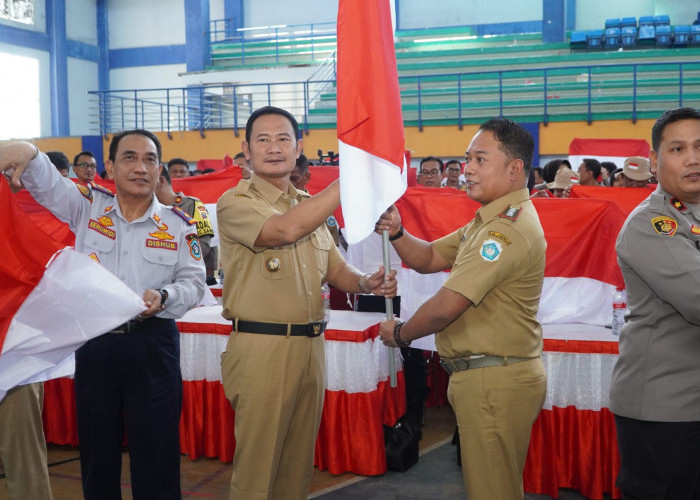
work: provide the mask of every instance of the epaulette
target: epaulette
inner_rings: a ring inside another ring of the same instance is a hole
[[[675,198],[670,199],[670,203],[672,207],[673,207],[680,212],[683,213],[687,212],[688,208],[687,207],[682,201],[677,198],[673,197]]]
[[[91,180],[89,184],[92,189],[103,193],[111,197],[115,196],[113,192],[112,192],[108,189],[101,186],[97,184],[92,181]]]
[[[516,205],[508,205],[502,212],[498,214],[499,217],[508,219],[514,221],[516,221],[522,209],[522,208]]]
[[[92,203],[93,202],[93,198],[92,191],[85,186],[80,184],[76,184],[76,186],[82,195]]]
[[[192,225],[196,224],[196,221],[185,212],[178,207],[172,206],[171,210],[188,224]]]

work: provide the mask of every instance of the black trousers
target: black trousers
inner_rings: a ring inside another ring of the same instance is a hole
[[[700,499],[700,422],[661,422],[643,421],[615,415],[618,443],[621,459],[621,467],[616,486],[622,490],[624,500],[658,499],[673,500]]]
[[[76,397],[84,499],[106,500],[121,499],[121,466],[125,429],[129,452],[133,499],[181,499],[180,475],[179,419],[182,401],[182,386],[179,335],[174,320],[155,319],[144,322],[144,326],[125,334],[105,334],[89,341],[76,352],[75,391]]]

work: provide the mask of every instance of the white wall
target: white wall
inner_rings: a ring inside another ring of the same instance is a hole
[[[219,20],[225,18],[225,11],[224,0],[209,0],[210,16],[210,20]]]
[[[71,136],[86,135],[99,135],[98,97],[87,93],[88,91],[97,90],[99,86],[98,82],[97,63],[68,57],[68,64],[69,124]]]
[[[437,2],[428,2],[424,0],[399,0],[399,28],[404,29],[409,29],[431,27],[456,26],[542,20],[543,6],[542,0],[441,0]],[[589,0],[577,0],[578,4]]]
[[[167,65],[140,67],[134,67],[114,69],[110,71],[110,90],[133,89],[164,88],[178,87],[185,86],[178,74],[186,71],[186,64],[178,64],[176,65]]]
[[[159,46],[184,44],[186,39],[185,26],[184,0],[120,0],[108,2],[109,46],[113,49]]]
[[[338,2],[326,0],[283,1],[279,0],[244,0],[245,27],[253,27],[277,25],[286,25],[333,22],[337,19]]]
[[[96,19],[97,13],[96,4],[96,0],[66,0],[65,4],[66,14],[66,31],[68,39],[79,41],[89,44],[97,45],[97,32]]]

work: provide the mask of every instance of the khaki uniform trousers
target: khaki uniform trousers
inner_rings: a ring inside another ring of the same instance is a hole
[[[225,393],[235,412],[235,431],[236,447],[233,460],[233,471],[229,499],[256,500],[280,499],[287,500],[306,499],[312,478],[315,444],[321,417],[325,387],[325,356],[323,336],[312,338],[234,332],[230,336],[226,350],[222,355],[222,377]]]
[[[0,453],[5,469],[8,489],[12,500],[49,500],[53,499],[47,466],[47,455],[45,438],[42,425],[43,383],[34,383],[12,388],[0,403]]]
[[[488,367],[455,372],[450,377],[448,389],[448,399],[456,414],[459,431],[464,482],[469,500],[512,500],[524,497],[522,475],[527,454],[532,426],[544,402],[546,391],[546,375],[540,357],[506,366]]]

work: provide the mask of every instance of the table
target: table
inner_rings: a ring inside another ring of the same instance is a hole
[[[351,472],[362,475],[377,475],[386,472],[383,430],[383,424],[392,425],[405,411],[405,387],[398,350],[391,351],[396,358],[397,388],[389,387],[389,350],[377,339],[379,323],[385,314],[344,311],[331,311],[331,320],[325,335],[326,367],[326,391],[322,418],[315,451],[315,463],[318,468],[336,474]],[[223,462],[231,462],[235,448],[234,427],[235,415],[223,392],[220,370],[220,355],[225,348],[232,325],[221,317],[221,305],[193,309],[177,322],[181,335],[181,367],[183,378],[183,404],[180,426],[181,451],[193,460],[201,456],[216,457]],[[45,382],[44,426],[47,442],[78,446],[72,378],[62,378]]]

